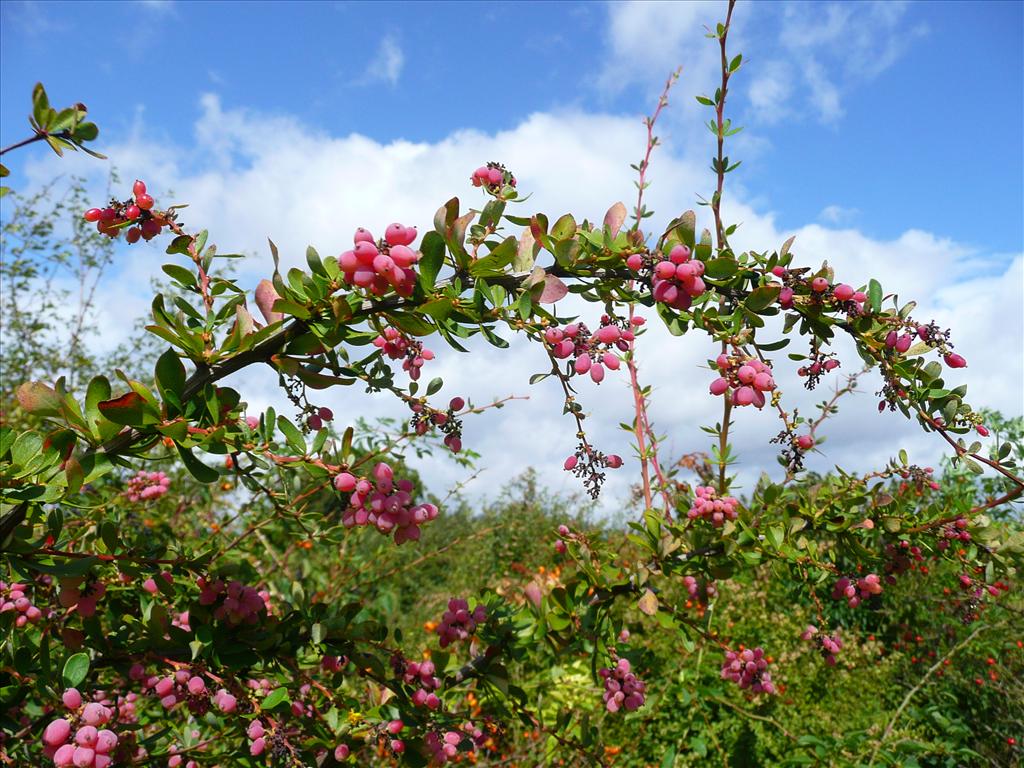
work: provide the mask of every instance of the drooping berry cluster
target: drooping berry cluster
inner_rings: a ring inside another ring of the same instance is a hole
[[[774,390],[776,385],[772,375],[772,368],[756,358],[747,358],[740,356],[730,356],[723,353],[715,360],[721,376],[710,383],[710,392],[714,395],[724,395],[729,392],[733,404],[739,406],[753,405],[761,409],[766,403],[765,393]]]
[[[963,624],[969,624],[977,620],[985,607],[985,602],[987,597],[997,598],[1001,592],[1009,591],[1010,585],[1002,581],[989,584],[982,580],[965,573],[958,576],[958,582],[961,589],[965,593],[962,599],[954,601],[954,611]],[[978,568],[979,573],[984,569]]]
[[[97,702],[90,702],[83,705],[83,697],[76,688],[68,688],[63,692],[62,701],[69,712],[68,716],[53,720],[46,727],[43,733],[44,752],[57,768],[106,768],[113,763],[112,753],[118,745],[118,736],[111,730],[104,727],[114,718],[114,710]]]
[[[453,642],[467,639],[475,630],[478,625],[486,622],[486,609],[483,604],[479,604],[470,612],[468,601],[460,598],[452,598],[435,631],[440,638],[439,643],[442,648],[446,647]]]
[[[623,709],[630,712],[635,711],[644,704],[645,683],[639,679],[631,670],[630,662],[624,658],[619,658],[612,668],[603,668],[599,670],[599,675],[603,680],[605,689],[602,698],[608,712],[615,713]]]
[[[417,435],[424,435],[432,425],[440,429],[445,435],[443,442],[453,453],[459,453],[462,448],[462,421],[456,416],[467,405],[462,397],[455,397],[450,401],[447,412],[429,408],[423,401],[411,402],[410,407],[414,414],[410,421],[410,427]]]
[[[332,410],[327,407],[319,407],[309,414],[306,420],[306,425],[310,430],[317,431],[323,428],[325,422],[329,422],[333,421],[334,415]]]
[[[418,540],[420,536],[420,526],[436,518],[438,513],[437,507],[429,503],[413,505],[412,496],[415,487],[413,483],[406,479],[395,481],[393,470],[387,463],[379,462],[373,469],[373,482],[365,478],[358,478],[346,471],[340,472],[334,479],[334,488],[343,493],[350,493],[349,504],[342,517],[343,525],[348,528],[359,526],[373,526],[383,535],[393,535],[396,544]]]
[[[346,283],[368,290],[372,294],[380,296],[392,288],[401,296],[411,296],[418,278],[412,268],[419,258],[419,254],[408,247],[417,237],[417,228],[394,223],[387,227],[383,241],[375,241],[373,235],[364,228],[357,229],[354,235],[354,248],[344,252],[337,258]]]
[[[967,529],[970,522],[965,518],[959,516],[956,520],[942,527],[939,532],[940,540],[937,544],[938,549],[943,550],[947,549],[950,545],[950,541],[971,541],[971,534]]]
[[[584,323],[571,323],[562,328],[552,327],[545,330],[544,339],[550,347],[552,356],[558,359],[574,358],[572,365],[566,369],[566,376],[588,374],[593,382],[598,384],[604,379],[606,369],[614,371],[620,368],[621,361],[613,349],[625,352],[635,337],[633,329],[643,324],[643,317],[634,317],[630,322],[607,315],[602,315],[599,329],[592,334]]]
[[[586,487],[592,498],[597,498],[604,480],[604,474],[601,470],[605,468],[616,469],[623,465],[623,459],[617,454],[605,454],[592,448],[581,440],[575,453],[566,458],[563,464],[563,469],[583,479]]]
[[[819,347],[812,343],[811,355],[808,363],[797,369],[797,375],[805,379],[804,385],[806,389],[813,391],[823,375],[839,367],[842,363],[834,357],[834,353],[823,353]]]
[[[714,488],[710,486],[696,486],[695,495],[692,505],[687,514],[688,518],[692,520],[702,518],[709,521],[716,527],[722,527],[726,520],[736,520],[738,513],[738,500],[731,496],[718,497]]]
[[[891,585],[896,583],[896,576],[914,569],[915,564],[923,560],[923,554],[920,548],[906,540],[902,540],[897,544],[890,543],[885,546],[885,552],[890,560],[885,564],[886,582]]]
[[[401,677],[405,683],[417,687],[410,698],[415,706],[424,706],[432,710],[439,709],[441,702],[435,691],[440,687],[441,681],[435,675],[436,669],[432,661],[428,660],[420,662],[408,662],[400,656],[395,655],[391,660],[395,673]]]
[[[196,581],[200,589],[199,602],[201,606],[215,606],[213,612],[214,618],[235,625],[245,624],[255,625],[269,613],[269,593],[243,584],[235,579],[226,583],[221,579],[211,580],[201,576]]]
[[[443,764],[457,757],[460,744],[466,740],[463,734],[458,731],[451,730],[441,734],[432,731],[425,735],[425,743],[435,764]],[[476,729],[481,734],[483,732]]]
[[[42,611],[32,603],[31,599],[27,596],[28,585],[20,583],[7,583],[0,580],[0,613],[9,612],[16,612],[15,627],[22,627],[29,623],[37,623],[42,617]]]
[[[474,187],[483,187],[493,192],[499,191],[505,185],[516,187],[516,179],[502,164],[490,162],[476,169],[471,176],[471,181]]]
[[[127,243],[134,243],[141,239],[150,240],[160,234],[162,229],[168,222],[164,216],[151,212],[156,201],[147,193],[145,183],[137,179],[133,186],[133,199],[121,202],[113,200],[107,208],[91,208],[84,212],[85,221],[96,223],[99,232],[112,238],[118,237],[123,229],[127,226],[126,237]]]
[[[700,580],[691,575],[687,575],[682,578],[683,585],[686,589],[689,596],[700,605],[705,605],[718,594],[717,589],[713,581],[707,580]]]
[[[721,678],[736,682],[741,689],[749,689],[754,693],[761,693],[774,694],[776,690],[768,670],[768,661],[762,648],[758,647],[753,649],[743,649],[739,651],[728,650],[725,654],[725,658],[721,670]]]
[[[801,635],[801,639],[815,643],[826,663],[831,666],[836,665],[836,656],[842,649],[842,642],[837,632],[830,636],[819,632],[818,628],[813,625],[809,625]]]
[[[148,501],[155,500],[167,493],[170,487],[170,478],[161,471],[149,472],[141,469],[129,480],[126,494],[130,502]]]
[[[376,337],[372,342],[374,346],[381,350],[384,355],[393,360],[403,359],[402,367],[408,374],[411,380],[416,381],[420,378],[422,368],[427,361],[434,359],[434,353],[423,346],[421,342],[410,338],[397,329],[389,327],[384,330],[383,334]]]
[[[877,574],[871,573],[855,579],[845,576],[839,578],[833,587],[832,594],[833,599],[846,599],[849,607],[855,608],[864,601],[881,594],[883,590],[881,580]]]
[[[192,713],[201,716],[209,710],[211,697],[204,678],[199,673],[186,669],[178,669],[171,675],[163,677],[151,676],[147,679],[145,689],[153,691],[164,708],[170,710],[180,703],[184,702]]]

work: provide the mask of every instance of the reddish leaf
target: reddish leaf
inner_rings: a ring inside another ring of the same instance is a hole
[[[539,303],[554,303],[568,294],[568,287],[558,277],[551,275],[545,276],[544,288],[539,298]]]
[[[608,210],[604,218],[604,225],[609,228],[611,236],[614,238],[619,232],[627,216],[627,210],[625,206],[622,202],[617,202]]]
[[[134,392],[130,392],[120,397],[98,403],[99,410],[107,419],[117,424],[133,426],[142,423],[143,419],[145,401],[140,395]]]
[[[62,400],[52,388],[40,382],[26,382],[18,388],[16,396],[19,403],[26,411],[40,415],[57,415],[60,411]]]

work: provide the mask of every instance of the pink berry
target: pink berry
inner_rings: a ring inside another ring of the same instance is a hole
[[[577,466],[578,462],[578,457],[575,455],[571,455],[564,461],[563,468],[567,471],[571,471]]]
[[[945,363],[951,368],[962,368],[968,366],[965,358],[955,353],[949,353],[944,356]]]
[[[814,443],[813,438],[809,435],[802,435],[797,438],[797,443],[799,447],[803,450],[808,450],[813,447]]]
[[[69,710],[76,710],[82,705],[82,697],[79,691],[75,688],[67,688],[62,695],[62,702]]]
[[[729,382],[724,378],[720,377],[711,382],[710,389],[711,394],[716,395],[722,395],[729,389]]]
[[[816,277],[811,282],[811,287],[814,292],[821,293],[827,290],[829,284],[827,279],[823,277]]]
[[[463,398],[459,397],[455,397],[450,401],[449,405],[449,409],[453,411],[461,411],[465,406],[465,402]]]
[[[70,724],[67,720],[60,718],[49,723],[43,733],[43,743],[52,747],[57,747],[67,742],[70,735],[71,729]]]
[[[834,288],[833,294],[838,301],[848,301],[854,296],[854,290],[851,286],[841,283]]]
[[[84,215],[84,219],[89,222],[98,222],[101,218],[102,210],[97,208],[92,208],[85,211]]]
[[[137,197],[146,193],[147,189],[146,184],[140,180],[136,180],[133,185],[133,196]]]
[[[155,202],[151,196],[145,193],[136,196],[136,205],[143,210],[149,210],[154,206]]]

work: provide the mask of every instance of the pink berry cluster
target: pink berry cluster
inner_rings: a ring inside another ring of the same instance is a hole
[[[435,674],[436,668],[432,661],[428,660],[420,662],[408,662],[396,654],[392,659],[392,665],[397,675],[401,676],[404,682],[416,688],[411,697],[413,704],[417,706],[424,706],[434,711],[440,707],[441,702],[435,691],[440,687],[441,681]]]
[[[689,597],[701,604],[706,604],[718,594],[717,589],[713,581],[702,581],[691,575],[687,575],[682,578],[683,585],[686,589]]]
[[[695,491],[695,497],[687,515],[689,519],[693,520],[701,518],[709,521],[716,527],[722,527],[726,520],[736,520],[738,513],[738,500],[731,496],[718,497],[717,493],[712,486],[696,486]]]
[[[483,604],[479,604],[470,612],[468,601],[460,598],[452,598],[437,627],[436,632],[440,638],[439,643],[442,648],[446,647],[453,642],[467,639],[475,630],[478,625],[486,622],[486,609]]]
[[[213,612],[214,618],[235,625],[245,624],[255,625],[269,613],[269,593],[265,590],[259,590],[235,580],[225,583],[221,578],[211,580],[201,576],[196,581],[200,589],[199,604],[203,606],[215,606]]]
[[[416,227],[407,227],[398,223],[392,223],[386,228],[384,240],[376,241],[369,231],[360,227],[353,236],[354,248],[344,252],[338,258],[339,265],[343,273],[345,282],[367,290],[374,295],[382,295],[392,288],[401,296],[410,296],[415,288],[417,277],[412,267],[419,260],[419,254],[408,246],[418,237]]]
[[[499,191],[505,185],[516,187],[516,179],[504,166],[498,163],[490,162],[476,169],[471,176],[471,181],[474,187],[483,187],[491,191]]]
[[[843,646],[842,642],[837,633],[830,636],[819,632],[818,628],[813,625],[808,625],[804,632],[800,635],[802,640],[814,642],[817,646],[827,664],[833,667],[836,663],[836,656],[841,650]]]
[[[855,608],[865,600],[882,593],[883,589],[881,581],[877,574],[871,573],[855,580],[850,577],[844,576],[837,580],[832,591],[832,599],[846,599],[850,608]]]
[[[437,506],[429,503],[414,505],[412,501],[413,483],[406,479],[395,481],[392,467],[384,462],[379,462],[372,471],[373,480],[357,477],[345,470],[334,477],[334,486],[339,492],[350,493],[349,504],[342,517],[343,525],[348,528],[359,526],[374,526],[381,534],[389,535],[393,533],[395,543],[399,545],[407,541],[417,541],[421,535],[420,526],[436,518],[438,514]]]
[[[702,278],[705,268],[704,263],[700,260],[691,258],[691,250],[686,246],[678,243],[670,251],[666,259],[656,262],[653,267],[652,276],[652,294],[655,301],[679,310],[686,310],[691,306],[692,300],[705,292],[706,286]],[[632,269],[638,269],[636,253],[627,258],[627,265]]]
[[[947,549],[950,545],[950,541],[971,541],[971,534],[967,529],[969,525],[968,519],[959,516],[956,520],[942,527],[939,533],[941,538],[937,545],[938,549],[943,550]]]
[[[145,183],[137,179],[133,186],[133,199],[125,202],[112,201],[111,205],[105,208],[91,208],[84,212],[84,220],[96,224],[99,232],[112,238],[117,238],[124,226],[130,223],[135,224],[126,229],[126,242],[134,243],[141,239],[149,240],[160,234],[163,226],[167,223],[166,219],[150,212],[156,201],[147,193]]]
[[[156,675],[146,676],[140,665],[134,665],[129,675],[133,680],[144,680],[141,688],[145,691],[152,691],[160,700],[160,705],[166,710],[171,710],[183,701],[190,712],[196,715],[204,715],[210,711],[210,702],[223,713],[230,714],[238,709],[238,699],[222,687],[212,694],[201,673],[185,669],[175,670],[174,674],[163,677]]]
[[[807,281],[798,274],[801,270],[792,271],[780,265],[772,268],[772,274],[782,279],[783,283],[778,299],[780,306],[785,309],[792,308],[794,301],[795,291],[794,287],[806,286],[810,291],[812,301],[821,302],[831,299],[839,309],[846,311],[848,315],[857,316],[863,314],[863,304],[867,299],[867,295],[847,284],[840,283],[833,286],[828,278],[819,275]]]
[[[65,608],[74,608],[82,617],[87,618],[95,615],[98,601],[105,595],[106,587],[102,582],[92,579],[87,580],[83,577],[60,578],[60,589],[58,593],[58,603]]]
[[[584,323],[571,323],[562,328],[552,327],[545,330],[544,339],[549,346],[552,356],[558,359],[574,358],[569,374],[583,375],[588,374],[593,382],[599,384],[604,379],[606,369],[614,371],[620,368],[620,359],[613,349],[625,352],[635,337],[633,329],[642,325],[645,319],[636,316],[628,322],[603,314],[598,330],[592,334]]]
[[[168,492],[170,485],[170,478],[162,471],[149,472],[141,469],[129,480],[126,494],[130,502],[149,501],[158,499]]]
[[[762,648],[758,647],[753,649],[744,649],[737,651],[727,650],[721,670],[721,678],[736,682],[741,689],[749,689],[754,693],[775,694],[776,689],[771,679],[771,675],[767,668],[768,662]]]
[[[334,417],[333,411],[327,407],[320,407],[315,409],[306,419],[306,424],[309,430],[318,431],[323,428],[324,424],[333,421]]]
[[[68,716],[53,720],[46,727],[43,733],[44,752],[57,768],[106,768],[112,764],[114,759],[111,755],[118,743],[118,736],[111,730],[103,727],[114,718],[114,710],[97,702],[83,703],[83,697],[77,689],[69,688],[62,693],[62,701],[69,712]]]
[[[916,563],[923,561],[923,554],[921,548],[903,539],[897,544],[886,544],[885,551],[890,558],[885,566],[886,582],[891,585],[896,583],[896,576],[913,569]]]
[[[485,732],[471,722],[467,722],[462,726],[462,730],[450,730],[442,734],[435,732],[428,732],[425,737],[425,743],[435,763],[440,764],[455,760],[458,754],[458,746],[470,740],[474,746],[481,746],[486,742],[487,736]]]
[[[605,689],[602,698],[608,712],[615,713],[623,709],[630,712],[635,711],[644,704],[645,683],[639,679],[631,670],[630,662],[624,658],[619,658],[613,667],[599,669],[599,675],[603,680]]]
[[[384,355],[393,360],[403,359],[402,367],[408,374],[411,380],[416,381],[420,378],[422,368],[426,362],[434,359],[434,353],[429,349],[423,347],[422,343],[410,338],[394,328],[389,327],[384,330],[383,334],[376,337],[372,342],[374,346],[381,350]]]
[[[381,734],[388,741],[388,745],[394,754],[399,755],[405,751],[405,742],[397,737],[405,727],[403,721],[396,719],[382,724]]]
[[[16,616],[14,622],[16,627],[22,627],[29,623],[37,623],[42,617],[42,612],[31,600],[27,595],[28,585],[20,583],[7,583],[0,580],[0,613],[14,612]]]
[[[410,421],[410,428],[418,435],[424,435],[432,425],[438,427],[445,435],[442,443],[454,453],[459,453],[462,448],[462,422],[456,415],[465,408],[465,400],[461,397],[453,397],[450,402],[446,412],[429,408],[421,401],[411,402],[410,407],[413,412],[413,416]]]
[[[249,751],[251,756],[255,757],[260,755],[266,750],[268,743],[274,740],[274,737],[268,733],[265,725],[260,719],[254,719],[248,726],[246,731],[247,735],[250,740],[250,746]]]
[[[425,743],[435,763],[443,764],[456,757],[458,753],[458,747],[464,738],[459,731],[447,731],[443,735],[430,731],[425,738]]]
[[[776,386],[770,367],[757,358],[746,358],[739,356],[730,356],[723,353],[717,357],[716,364],[721,375],[712,382],[709,387],[711,394],[718,396],[731,392],[730,396],[733,404],[739,406],[753,405],[757,408],[763,408],[766,402],[765,393],[774,390]]]

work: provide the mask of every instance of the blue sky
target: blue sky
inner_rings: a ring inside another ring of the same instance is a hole
[[[0,144],[25,137],[30,88],[41,79],[58,105],[83,100],[102,129],[98,145],[128,179],[142,176],[161,204],[173,189],[174,202],[190,202],[185,223],[208,227],[221,252],[255,254],[239,266],[247,288],[269,272],[266,237],[275,239],[287,264],[301,265],[306,244],[338,254],[357,225],[376,229],[396,220],[428,227],[435,209],[454,194],[475,201],[467,176],[484,160],[508,161],[535,210],[599,218],[614,200],[633,200],[632,170],[643,151],[641,116],[649,111],[668,71],[681,64],[685,69],[659,130],[665,144],[655,155],[648,201],[664,222],[710,192],[713,139],[700,121],[710,115],[692,97],[715,90],[716,49],[701,28],[723,18],[725,3],[418,3],[5,2],[0,5]],[[797,257],[810,265],[828,259],[841,279],[860,285],[872,276],[920,303],[920,316],[948,325],[971,363],[957,375],[971,387],[973,404],[1024,414],[1024,313],[1023,4],[1018,2],[843,3],[739,3],[730,46],[746,60],[732,85],[729,114],[745,128],[728,151],[744,164],[728,181],[724,216],[743,223],[732,244],[769,251],[795,233]],[[525,404],[489,413],[467,429],[467,443],[480,451],[495,480],[514,476],[527,463],[557,468],[571,448],[571,431],[561,422],[559,392],[525,384],[537,367],[532,350],[515,344],[497,366],[491,349],[474,356],[439,353],[435,373],[475,401],[528,392],[531,430],[522,430]],[[878,416],[868,395],[841,417],[818,467],[876,468],[902,446],[923,463],[937,462],[939,447],[897,417]],[[147,313],[149,280],[160,272],[158,246],[141,244],[124,253],[95,317],[98,344],[123,340],[128,317]],[[650,342],[675,351],[641,358],[642,372],[658,391],[677,392],[682,375],[703,392],[707,341],[693,337],[670,341],[651,330]],[[718,418],[708,397],[655,397],[654,416],[675,454],[707,447],[699,427]],[[17,187],[35,186],[67,170],[87,174],[101,199],[108,165],[86,158],[58,161],[39,145],[4,157]],[[599,444],[624,455],[630,451],[614,425],[623,420],[621,383],[610,380],[585,396],[586,406],[614,416],[594,422]],[[779,430],[769,414],[748,414],[735,433],[750,455],[741,473],[775,465],[768,439]],[[274,403],[274,381],[245,380],[244,395],[256,406]],[[360,416],[402,415],[380,398],[359,404]],[[820,400],[777,375],[805,414]],[[351,395],[329,391],[324,404],[345,415]],[[564,472],[541,472],[546,483],[564,488]],[[610,495],[623,494],[630,475],[625,471]],[[435,466],[441,484],[462,478]],[[533,434],[555,436],[538,446]],[[1005,345],[991,344],[994,327]]]
[[[23,107],[32,83],[43,79],[56,102],[85,101],[108,139],[125,134],[141,119],[151,131],[185,141],[197,116],[202,92],[219,93],[225,109],[243,107],[263,113],[286,114],[330,135],[364,134],[378,140],[436,141],[460,128],[494,131],[511,127],[530,112],[580,108],[623,114],[643,114],[666,73],[656,69],[620,88],[609,88],[601,75],[609,64],[609,7],[595,3],[410,3],[30,2],[3,2],[0,90],[4,107],[0,124],[5,145],[23,134]],[[820,30],[828,23],[830,4],[791,6],[781,4],[739,5],[736,24],[750,66],[738,75],[733,111],[760,150],[745,162],[743,184],[768,190],[780,223],[794,225],[815,219],[826,205],[837,206],[836,218],[876,237],[892,237],[910,226],[936,232],[998,252],[1020,251],[1024,232],[1024,169],[1022,127],[1024,4],[1013,2],[926,2],[906,5],[891,28],[876,34],[906,40],[897,58],[879,73],[850,72],[841,47],[830,58],[826,41],[817,57],[841,92],[841,115],[825,119],[813,109],[794,109],[775,123],[751,112],[746,90],[762,63],[773,59],[787,25],[799,22]],[[713,86],[684,78],[677,100]],[[683,49],[660,58],[689,65],[692,51]],[[868,58],[883,59],[883,43],[864,51]],[[658,29],[651,29],[650,46],[659,47]],[[801,49],[793,47],[793,65],[800,66]]]

